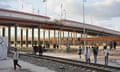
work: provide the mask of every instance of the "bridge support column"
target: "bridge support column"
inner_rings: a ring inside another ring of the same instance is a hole
[[[8,26],[8,48],[12,47],[11,46],[11,28],[12,27]]]
[[[74,38],[74,45],[76,45],[77,35],[77,33],[75,31]]]
[[[70,36],[70,33],[68,31],[68,36],[66,46],[66,52],[68,53],[70,49],[70,44],[69,40]]]
[[[82,32],[80,38],[83,38],[83,34]]]
[[[21,27],[21,35],[20,46],[22,49],[23,45],[23,29]]]
[[[60,45],[60,48],[63,48],[61,47],[62,43],[62,39],[61,35],[62,31],[59,31],[60,35],[59,34],[59,39],[60,43],[59,41]]]
[[[28,48],[28,27],[26,30],[26,48]]]
[[[71,39],[71,44],[73,44],[73,40],[72,33],[71,31],[71,37],[70,41]]]
[[[54,28],[54,43],[56,43],[56,30]]]
[[[3,27],[2,30],[2,36],[5,37],[5,27]]]
[[[32,48],[34,45],[34,27],[32,27]]]
[[[48,44],[50,44],[50,28],[48,31]]]
[[[72,43],[74,46],[74,42],[75,34],[76,33],[72,32]]]
[[[68,31],[68,40],[67,43],[69,41],[70,33]]]
[[[58,36],[57,39],[57,43],[59,46],[59,31],[57,31]]]
[[[43,29],[43,44],[45,47],[45,29]]]
[[[78,37],[78,33],[76,31],[76,42],[75,42],[78,46],[78,40],[77,42]]]
[[[60,31],[58,31],[58,41],[59,49],[61,47],[60,43],[61,39],[60,41],[60,34],[61,36]]]
[[[40,27],[38,27],[38,45],[40,46],[41,45],[40,42]]]
[[[16,24],[14,30],[15,28],[15,41],[14,44],[16,49],[17,45],[17,27]]]
[[[63,36],[62,41],[62,45],[64,45],[64,30],[63,32]]]

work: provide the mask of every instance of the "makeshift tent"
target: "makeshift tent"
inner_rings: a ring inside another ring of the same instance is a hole
[[[6,59],[7,57],[8,45],[8,41],[7,37],[0,37],[0,61],[2,59]]]

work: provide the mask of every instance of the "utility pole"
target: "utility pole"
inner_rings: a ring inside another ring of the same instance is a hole
[[[86,48],[86,44],[85,37],[85,6],[84,8],[85,4],[84,6],[84,0],[83,1],[83,7],[82,5],[83,9],[83,34],[82,39],[83,37],[83,42],[84,50]]]

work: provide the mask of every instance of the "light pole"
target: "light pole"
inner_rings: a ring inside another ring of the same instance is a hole
[[[83,41],[83,45],[85,49],[85,43],[86,45],[85,38],[85,9],[84,4],[84,0],[83,1],[83,6],[82,4],[83,10],[83,37],[82,35]]]
[[[23,0],[18,0],[18,1],[20,5],[20,10],[23,10]]]
[[[61,0],[60,7],[61,11],[60,12],[60,23],[62,26],[63,20],[63,0]],[[58,42],[60,49],[62,45],[62,41],[61,37],[62,39],[61,35],[62,29],[60,29],[59,33],[59,37]]]
[[[83,48],[85,51],[85,58],[87,62],[87,53],[88,55],[87,51],[88,53],[86,46],[86,42],[85,37],[86,39],[85,28],[85,3],[84,5],[85,0],[83,0],[83,7],[82,5],[83,9],[83,37],[82,35],[83,41]]]
[[[45,16],[47,16],[47,0],[43,0],[43,3],[45,3]]]

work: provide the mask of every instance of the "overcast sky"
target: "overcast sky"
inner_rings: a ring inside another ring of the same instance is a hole
[[[36,14],[45,15],[51,16],[53,18],[61,18],[61,9],[62,11],[62,18],[65,18],[75,20],[81,22],[82,22],[83,16],[83,12],[82,5],[83,7],[83,3],[82,1],[84,0],[46,0],[46,2],[43,2],[43,0],[0,0],[0,8],[10,9],[14,10],[27,12]],[[85,22],[89,24],[93,24],[99,26],[100,26],[111,29],[120,31],[120,0],[87,0],[84,2],[85,8],[85,20],[86,18]],[[61,2],[62,4],[62,10],[61,7]],[[47,8],[46,6],[47,4]]]

